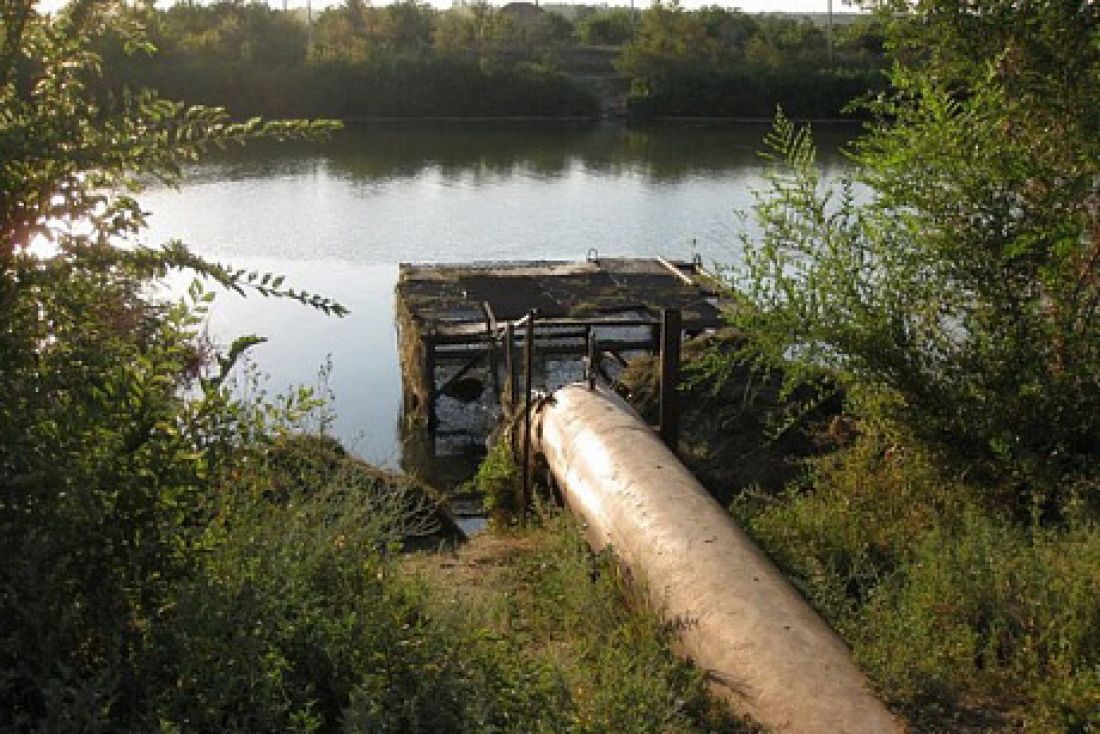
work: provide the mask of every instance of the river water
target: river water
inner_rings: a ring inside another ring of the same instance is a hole
[[[179,238],[206,257],[241,268],[285,274],[287,284],[336,299],[352,311],[344,319],[330,318],[290,301],[221,295],[214,303],[206,328],[222,344],[241,334],[260,334],[269,340],[251,352],[274,394],[294,385],[318,385],[318,371],[332,358],[325,384],[333,395],[336,417],[332,430],[355,454],[395,469],[400,463],[399,417],[401,388],[393,313],[393,291],[399,262],[511,259],[582,259],[593,247],[602,255],[662,256],[687,259],[698,253],[707,265],[736,263],[741,222],[735,213],[752,207],[752,190],[762,187],[760,150],[767,125],[680,124],[642,128],[588,124],[393,123],[348,128],[326,143],[266,145],[226,152],[192,168],[180,189],[154,188],[143,195],[143,206],[152,213],[150,241]],[[847,165],[837,149],[859,131],[846,125],[816,128],[820,164],[828,178]]]

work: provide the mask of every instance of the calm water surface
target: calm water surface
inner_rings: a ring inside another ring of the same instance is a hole
[[[345,319],[327,318],[300,305],[254,296],[244,300],[225,294],[215,302],[208,330],[223,343],[246,332],[264,335],[270,340],[252,352],[276,392],[295,384],[317,384],[317,372],[330,354],[333,366],[328,382],[338,416],[333,430],[352,450],[367,459],[395,467],[399,464],[400,379],[393,316],[393,291],[399,262],[498,259],[582,259],[591,247],[603,254],[689,258],[698,252],[708,264],[737,262],[740,223],[734,213],[752,206],[751,190],[761,185],[759,151],[766,126],[681,125],[640,129],[591,125],[392,124],[348,128],[329,143],[255,147],[231,152],[193,169],[181,190],[155,189],[145,195],[154,241],[178,237],[207,257],[239,267],[285,274],[289,284],[336,299],[352,310]],[[815,130],[826,175],[838,173],[846,164],[836,150],[858,131],[851,127],[821,127]]]

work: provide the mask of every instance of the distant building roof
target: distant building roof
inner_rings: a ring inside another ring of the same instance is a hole
[[[502,14],[509,15],[520,21],[530,22],[536,20],[543,15],[543,10],[532,2],[510,2],[501,7],[500,11]]]

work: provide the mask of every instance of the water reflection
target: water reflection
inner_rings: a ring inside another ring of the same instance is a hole
[[[213,164],[194,170],[198,180],[238,180],[251,177],[316,175],[319,171],[348,181],[375,183],[420,177],[426,171],[436,171],[444,183],[490,184],[513,175],[548,181],[580,171],[590,175],[639,176],[652,183],[674,183],[689,178],[713,178],[759,164],[758,155],[768,124],[682,123],[630,127],[603,123],[514,123],[392,122],[350,125],[327,143],[256,144],[245,150],[225,151]],[[856,127],[845,125],[821,125],[814,131],[821,150],[820,162],[826,170],[842,164],[837,149],[853,137]]]

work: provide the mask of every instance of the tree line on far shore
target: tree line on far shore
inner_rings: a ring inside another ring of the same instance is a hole
[[[840,117],[850,99],[883,87],[883,25],[874,15],[837,25],[832,36],[809,19],[778,15],[752,15],[716,7],[688,11],[676,4],[657,3],[642,12],[623,8],[576,7],[570,17],[520,2],[499,8],[480,1],[442,10],[411,0],[380,6],[349,0],[308,17],[300,11],[282,12],[261,3],[178,4],[165,9],[143,6],[128,10],[147,28],[152,47],[146,54],[128,55],[123,34],[108,34],[100,43],[110,77],[119,86],[148,87],[197,103],[227,104],[233,114],[357,118],[400,117],[596,117],[603,108],[633,116],[770,117],[778,105],[798,117]]]

